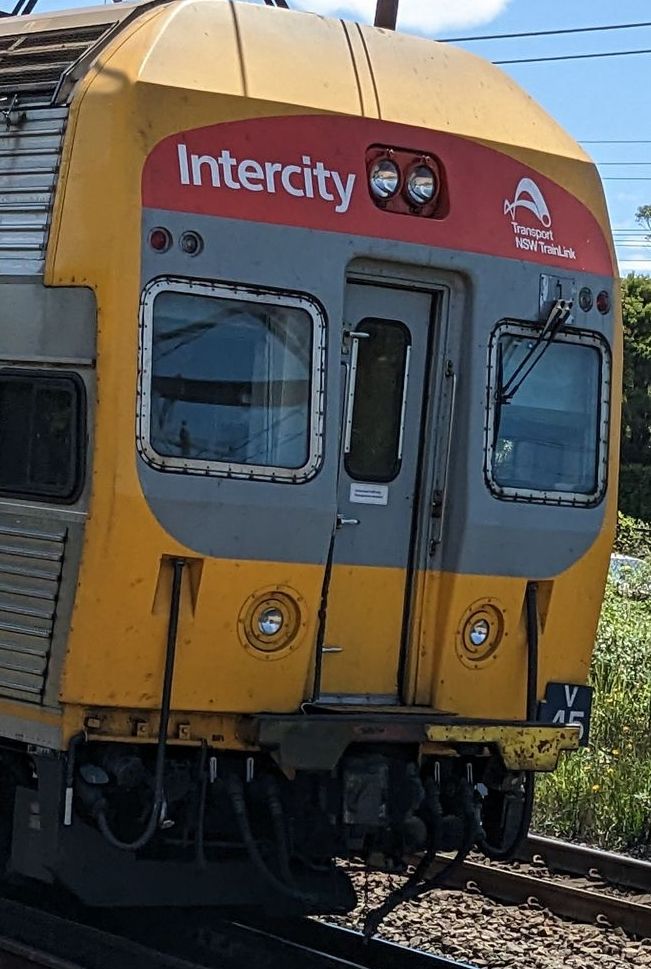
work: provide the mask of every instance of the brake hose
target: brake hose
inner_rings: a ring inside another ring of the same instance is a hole
[[[148,823],[140,836],[131,842],[121,840],[111,830],[106,814],[107,805],[105,799],[99,802],[96,809],[96,818],[99,829],[108,842],[117,849],[127,851],[136,851],[147,845],[153,836],[159,823],[164,802],[164,781],[166,757],[166,750],[176,649],[183,569],[186,563],[185,559],[176,558],[172,559],[173,575],[167,638],[165,664],[157,745],[154,781],[154,799]]]

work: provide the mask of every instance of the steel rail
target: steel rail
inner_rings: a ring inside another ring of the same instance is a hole
[[[0,965],[3,953],[44,969],[160,969],[241,969],[242,964],[252,969],[411,969],[473,969],[453,960],[376,939],[366,943],[361,933],[311,919],[259,919],[228,921],[218,918],[215,911],[179,912],[176,917],[167,910],[163,919],[155,909],[136,912],[84,910],[81,921],[12,899],[0,898]]]
[[[531,862],[540,857],[551,871],[592,878],[596,876],[611,884],[643,892],[651,893],[651,861],[646,861],[619,854],[573,844],[552,838],[536,836],[529,836],[518,851],[516,856],[520,861]]]
[[[651,938],[651,905],[641,903],[633,898],[608,894],[575,885],[568,881],[557,880],[525,874],[505,867],[496,867],[476,861],[466,861],[442,887],[454,890],[478,892],[497,901],[512,904],[537,904],[562,917],[575,921],[622,928],[626,932],[639,937]],[[435,872],[444,866],[445,861],[436,859],[431,870]]]
[[[157,951],[134,941],[15,900],[0,898],[0,951],[46,969],[114,969],[118,966],[122,969],[197,969],[196,965],[186,960]]]
[[[326,922],[309,919],[257,920],[238,923],[251,932],[257,933],[263,938],[277,941],[304,951],[326,956],[337,963],[361,969],[473,969],[469,965],[417,949],[411,949],[379,938],[365,939],[361,932]]]

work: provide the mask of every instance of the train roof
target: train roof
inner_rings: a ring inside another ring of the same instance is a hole
[[[524,149],[583,162],[591,161],[577,143],[525,92],[499,68],[465,50],[426,39],[311,14],[228,0],[158,0],[140,3],[123,3],[0,20],[0,96],[45,99],[58,104],[70,98],[77,83],[99,59],[105,64],[130,36],[127,73],[140,82],[233,95],[318,111],[369,117],[452,133],[499,146]]]

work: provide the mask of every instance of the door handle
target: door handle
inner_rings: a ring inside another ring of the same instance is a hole
[[[324,646],[321,650],[322,653],[327,654],[334,654],[343,652],[343,647],[337,646]]]
[[[360,524],[360,520],[355,518],[346,518],[338,514],[337,517],[336,524],[337,530],[347,526],[356,526]]]

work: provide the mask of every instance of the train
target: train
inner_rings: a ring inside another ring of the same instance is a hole
[[[0,753],[2,873],[9,881],[49,886],[93,906],[246,906],[275,913],[348,912],[357,900],[347,865],[397,872],[422,859],[407,883],[415,893],[433,887],[425,866],[441,851],[508,857],[530,825],[532,778],[588,742],[591,699],[587,678],[615,525],[622,341],[613,245],[600,178],[585,152],[499,68],[451,45],[321,16],[231,0],[147,0],[0,19]]]

